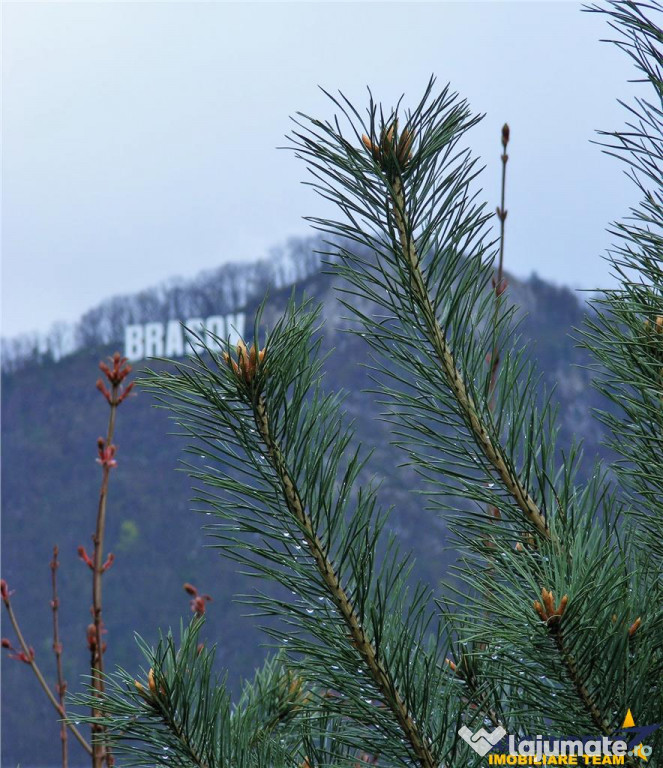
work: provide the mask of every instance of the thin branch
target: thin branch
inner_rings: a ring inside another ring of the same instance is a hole
[[[102,576],[111,564],[113,559],[111,554],[104,562],[104,543],[108,490],[110,471],[116,464],[113,440],[117,409],[122,402],[130,395],[134,382],[123,388],[123,382],[132,370],[126,359],[116,352],[110,360],[111,367],[102,361],[99,366],[105,375],[111,387],[110,392],[100,378],[97,383],[97,387],[108,403],[110,408],[106,439],[99,438],[98,444],[99,454],[98,461],[102,468],[102,479],[99,498],[95,532],[93,537],[94,549],[91,565],[93,573],[92,596],[93,631],[89,636],[89,645],[91,653],[91,670],[92,684],[97,696],[103,698],[104,689],[102,593]],[[101,768],[103,761],[111,768],[114,763],[109,748],[99,740],[93,738],[93,768]],[[103,726],[93,723],[92,732],[99,734],[103,732]],[[99,713],[93,709],[93,716]]]
[[[509,157],[506,151],[508,145],[510,133],[509,125],[505,123],[502,129],[502,141],[503,151],[501,157],[502,166],[501,183],[501,202],[496,212],[500,223],[499,251],[497,275],[494,279],[494,290],[496,295],[495,308],[495,314],[493,324],[494,333],[496,334],[499,309],[501,296],[506,288],[503,271],[505,234],[505,223],[508,213],[505,207],[506,168]],[[489,386],[489,406],[492,412],[495,406],[495,394],[496,382],[500,359],[498,344],[495,335],[490,359],[491,369],[491,376]]]
[[[50,564],[51,572],[52,594],[52,599],[51,603],[53,618],[53,649],[56,661],[57,681],[56,688],[61,710],[65,714],[65,696],[67,685],[63,675],[62,662],[62,644],[60,640],[59,629],[59,600],[57,588],[57,569],[59,568],[58,553],[58,548],[56,544],[53,548],[53,557]],[[61,724],[60,736],[61,740],[62,762],[62,768],[67,768],[68,764],[68,754],[67,731],[64,720]]]
[[[103,656],[104,651],[102,635],[103,631],[102,606],[102,586],[104,543],[108,489],[110,472],[112,465],[110,461],[102,462],[102,479],[99,498],[96,526],[94,537],[92,606],[94,629],[94,643],[91,643],[91,674],[93,686],[100,698],[104,693],[103,671],[104,673]],[[119,384],[114,382],[111,389],[109,420],[105,444],[107,448],[111,446],[114,434]],[[93,760],[93,768],[100,768],[106,756],[106,751],[103,744],[93,740],[94,753]],[[93,731],[104,731],[100,725],[92,724]]]
[[[11,623],[24,655],[26,659],[26,663],[31,667],[39,683],[57,712],[64,720],[66,725],[70,730],[86,752],[90,755],[94,754],[92,748],[80,732],[72,722],[65,719],[66,713],[54,695],[45,679],[34,658],[33,653],[24,638],[8,597],[2,597],[9,616]]]

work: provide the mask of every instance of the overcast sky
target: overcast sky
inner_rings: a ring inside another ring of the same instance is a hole
[[[289,3],[53,2],[3,3],[3,130],[2,335],[47,328],[56,320],[72,320],[107,296],[139,290],[176,275],[189,276],[230,259],[258,259],[289,236],[311,232],[301,216],[324,213],[325,205],[303,184],[304,167],[291,153],[277,150],[296,110],[328,118],[334,111],[316,86],[341,90],[358,104],[365,103],[365,85],[389,105],[404,91],[407,103],[415,103],[433,72],[441,85],[449,81],[485,119],[466,139],[487,166],[482,185],[492,208],[498,201],[500,128],[506,119],[512,130],[507,197],[506,268],[523,277],[535,272],[556,282],[587,289],[607,284],[608,269],[601,257],[611,240],[605,228],[637,199],[619,164],[590,143],[595,130],[621,127],[625,114],[615,99],[631,99],[639,87],[626,81],[634,75],[629,62],[615,47],[598,41],[610,31],[602,15],[582,13],[575,2]]]

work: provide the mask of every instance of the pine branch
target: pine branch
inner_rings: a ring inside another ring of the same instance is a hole
[[[430,340],[447,379],[448,384],[475,438],[477,444],[504,484],[527,519],[544,539],[557,540],[551,534],[545,517],[527,489],[511,468],[505,457],[505,450],[490,435],[489,429],[483,420],[474,399],[469,393],[463,377],[458,369],[455,358],[436,316],[434,306],[426,286],[407,214],[407,200],[401,176],[394,179],[392,209],[401,247],[401,254],[407,265],[411,275],[411,287],[414,300],[422,312]]]
[[[384,700],[391,708],[413,750],[420,765],[424,768],[432,768],[437,765],[425,739],[413,720],[402,696],[368,636],[323,546],[303,505],[298,491],[294,484],[280,448],[271,435],[266,403],[263,396],[259,394],[255,409],[256,425],[263,440],[273,467],[279,479],[288,508],[299,524],[321,576],[328,588],[332,599],[347,625],[352,643],[361,656]]]
[[[142,680],[134,680],[131,674],[121,669],[106,677],[103,697],[100,701],[94,688],[86,695],[76,697],[76,703],[88,706],[94,702],[99,714],[82,718],[102,727],[115,751],[129,760],[129,765],[194,766],[198,768],[223,768],[230,765],[240,768],[258,768],[267,765],[277,768],[291,768],[303,759],[301,750],[304,739],[301,720],[305,702],[299,689],[293,693],[290,686],[293,677],[286,674],[281,658],[270,660],[257,672],[253,682],[245,684],[239,702],[233,706],[224,681],[213,674],[214,649],[207,649],[198,641],[203,619],[195,618],[189,626],[182,629],[178,648],[171,632],[153,649],[139,638],[138,643],[150,668]]]
[[[519,536],[524,524],[541,540],[559,549],[558,532],[550,527],[552,510],[557,509],[561,524],[571,502],[556,492],[554,478],[560,474],[568,486],[577,468],[576,461],[559,465],[554,446],[555,414],[549,398],[544,396],[542,408],[532,366],[527,363],[523,349],[503,349],[507,339],[514,339],[513,308],[500,301],[489,287],[492,271],[484,228],[487,218],[468,190],[477,173],[467,153],[456,149],[461,135],[477,121],[447,88],[433,98],[431,80],[422,100],[406,117],[406,124],[400,133],[398,109],[387,112],[370,100],[367,121],[362,121],[354,107],[342,97],[331,99],[344,115],[357,139],[356,144],[343,134],[338,117],[331,124],[301,115],[292,139],[298,154],[307,161],[316,191],[337,204],[346,221],[309,217],[315,227],[336,236],[329,254],[332,268],[346,280],[344,305],[359,319],[365,339],[377,353],[371,364],[377,374],[397,444],[404,448],[422,474],[449,493],[498,508],[503,518],[502,535]],[[367,300],[388,312],[382,316],[363,312],[355,297]],[[497,534],[474,516],[471,524],[480,539]],[[497,369],[489,362],[501,356],[499,397],[494,398]]]
[[[596,312],[587,319],[581,340],[597,359],[595,386],[615,406],[598,414],[611,433],[610,446],[621,458],[615,466],[626,500],[630,505],[629,517],[641,532],[641,539],[663,563],[663,527],[659,501],[663,493],[663,319],[663,269],[660,262],[663,249],[663,193],[660,185],[663,172],[663,93],[661,35],[662,4],[654,2],[608,2],[603,8],[593,6],[587,10],[603,13],[618,36],[611,41],[628,55],[648,89],[648,96],[636,98],[634,105],[626,105],[629,121],[621,131],[600,131],[603,150],[626,164],[626,172],[639,190],[640,202],[624,220],[616,222],[610,230],[617,243],[606,257],[619,284],[598,294],[592,303]]]
[[[191,452],[206,459],[204,467],[191,464],[189,473],[204,484],[197,498],[226,523],[210,528],[226,553],[258,575],[282,584],[296,597],[289,603],[262,595],[246,597],[255,613],[281,616],[289,629],[268,628],[269,633],[285,643],[303,677],[320,688],[343,692],[325,702],[325,708],[354,723],[342,731],[342,743],[363,750],[389,751],[395,760],[437,766],[449,733],[445,723],[453,704],[447,693],[441,655],[444,644],[433,624],[430,591],[420,586],[408,595],[406,562],[390,540],[378,566],[377,550],[385,517],[376,510],[375,489],[359,486],[357,480],[366,465],[359,448],[351,447],[353,434],[344,424],[337,397],[323,395],[320,389],[321,362],[317,355],[316,312],[291,304],[268,336],[264,350],[258,351],[259,318],[255,325],[253,346],[238,345],[236,357],[228,352],[220,358],[208,349],[188,365],[178,364],[176,374],[150,374],[147,384],[172,410],[192,442]],[[384,742],[377,737],[378,726],[389,737]]]

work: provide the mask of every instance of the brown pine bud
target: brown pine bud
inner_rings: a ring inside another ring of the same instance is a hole
[[[537,600],[538,601],[534,601],[533,606],[535,610],[539,615],[543,621],[546,621],[547,617],[544,611],[542,604]]]
[[[542,588],[541,596],[548,616],[549,617],[555,614],[554,596],[552,592]]]
[[[154,676],[154,672],[151,667],[148,674],[148,684],[151,692],[155,697],[157,694],[157,689]]]
[[[237,354],[237,361],[240,368],[244,373],[246,367],[246,363],[248,359],[248,353],[247,348],[244,342],[241,339],[237,344],[236,348]]]
[[[552,591],[542,588],[541,593],[542,602],[538,601],[534,601],[533,606],[536,611],[543,621],[547,622],[551,627],[557,625],[565,611],[569,600],[568,595],[565,594],[560,601],[559,606],[555,607],[554,595]]]
[[[502,144],[505,149],[508,144],[510,136],[510,130],[509,126],[506,122],[502,128]]]
[[[255,343],[248,349],[245,343],[240,340],[237,345],[236,349],[237,355],[237,361],[233,360],[229,353],[223,353],[223,358],[226,364],[230,367],[237,378],[247,385],[251,385],[255,377],[257,371],[265,356],[265,350],[259,350]]]
[[[411,158],[411,150],[413,142],[413,133],[406,128],[403,132],[399,140],[396,153],[398,161],[401,166],[405,166]]]
[[[556,611],[556,615],[561,616],[564,614],[567,605],[569,600],[568,595],[564,595],[561,600],[559,605]]]
[[[362,135],[362,141],[364,145],[369,152],[376,163],[381,163],[381,154],[380,147],[372,142],[366,135]]]
[[[369,152],[373,153],[374,149],[374,146],[371,140],[364,134],[362,134],[361,140],[365,147]]]
[[[631,626],[628,631],[629,637],[633,637],[634,635],[637,631],[641,624],[641,617],[637,617],[636,619]]]
[[[149,697],[144,687],[138,680],[134,680],[134,685],[136,689],[144,698],[149,699]]]

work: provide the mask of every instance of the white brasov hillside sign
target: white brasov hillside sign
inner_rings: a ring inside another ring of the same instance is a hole
[[[186,331],[191,331],[204,340],[207,347],[212,351],[220,351],[221,345],[215,338],[235,344],[243,337],[245,325],[245,313],[234,313],[223,316],[212,315],[206,319],[198,318],[191,318],[184,321],[172,320],[165,323],[155,322],[128,325],[125,329],[125,357],[134,362],[150,357],[182,357],[194,350],[203,350],[200,340]]]

